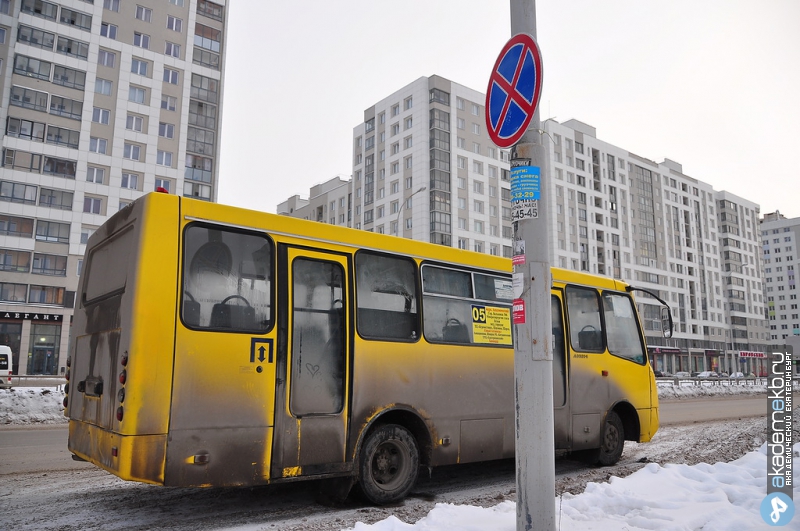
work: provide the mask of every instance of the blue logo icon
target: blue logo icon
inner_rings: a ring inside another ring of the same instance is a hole
[[[792,519],[794,515],[795,509],[793,501],[789,496],[781,492],[778,492],[767,495],[762,502],[760,509],[762,517],[766,523],[772,526],[783,526],[789,523]]]

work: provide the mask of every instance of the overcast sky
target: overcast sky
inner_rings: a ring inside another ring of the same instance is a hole
[[[800,172],[796,155],[800,147],[800,1],[794,0],[537,0],[537,38],[543,58],[543,90],[540,106],[541,120],[551,116],[561,122],[574,118],[596,127],[599,139],[659,163],[667,157],[683,165],[684,174],[758,203],[762,214],[779,210],[787,217],[800,217]],[[420,77],[436,74],[484,93],[497,55],[510,37],[509,0],[229,0],[219,202],[273,212],[277,204],[296,194],[306,198],[310,187],[340,174],[351,175],[352,129],[362,121],[364,109]]]

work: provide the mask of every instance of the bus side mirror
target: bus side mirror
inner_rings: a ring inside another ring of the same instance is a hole
[[[662,332],[665,338],[671,338],[673,329],[673,323],[670,310],[668,306],[662,306],[661,311],[661,320]]]

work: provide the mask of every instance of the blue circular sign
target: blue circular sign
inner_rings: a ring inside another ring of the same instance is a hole
[[[490,78],[486,96],[485,113],[487,128],[490,137],[497,146],[504,148],[513,146],[524,134],[537,108],[541,94],[542,78],[542,65],[539,47],[529,34],[518,34],[510,39],[499,55]]]

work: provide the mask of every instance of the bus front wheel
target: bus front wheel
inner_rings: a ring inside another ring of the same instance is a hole
[[[419,452],[417,444],[412,434],[401,425],[389,424],[375,429],[366,439],[361,454],[359,476],[361,488],[366,498],[372,503],[379,505],[391,503],[401,500],[406,496],[416,482],[419,464]]]
[[[587,461],[591,464],[602,466],[610,466],[616,464],[621,457],[624,447],[625,436],[623,424],[617,413],[613,411],[608,411],[603,427],[600,442],[601,446],[597,449],[588,451],[585,456]]]

